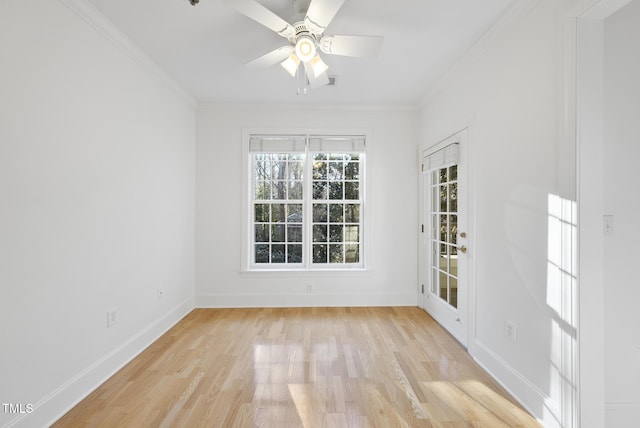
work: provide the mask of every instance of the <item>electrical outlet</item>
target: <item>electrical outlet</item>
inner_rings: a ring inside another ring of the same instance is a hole
[[[164,295],[164,289],[162,288],[158,288],[157,293],[157,295],[158,299],[162,299]]]
[[[313,288],[312,284],[306,284],[306,292],[309,294],[313,293]]]
[[[517,332],[517,328],[516,324],[511,321],[505,319],[504,324],[504,333],[505,337],[514,343],[516,343]]]
[[[109,328],[117,324],[118,320],[118,312],[117,308],[116,308],[109,310],[107,313],[107,327]]]

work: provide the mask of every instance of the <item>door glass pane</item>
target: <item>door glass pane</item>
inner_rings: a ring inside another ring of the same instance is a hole
[[[432,271],[431,280],[431,292],[437,295],[438,295],[439,279],[439,274],[438,270],[432,268],[431,273]]]
[[[448,277],[446,273],[444,272],[440,272],[439,277],[439,297],[446,301],[448,300]]]
[[[457,181],[458,177],[458,165],[454,165],[450,167],[449,168],[449,180],[452,181]]]
[[[449,236],[450,236],[449,240],[452,244],[456,244],[457,242],[458,226],[458,216],[456,215],[451,215],[449,221],[450,219],[449,226]]]
[[[449,287],[450,289],[449,304],[454,307],[457,308],[457,299],[458,291],[457,282],[457,278],[453,277],[449,277]]]
[[[440,198],[440,212],[447,212],[447,201],[448,197],[447,192],[447,186],[445,185],[441,185],[443,186],[439,186]]]
[[[441,169],[431,174],[432,182],[428,184],[431,194],[429,198],[431,203],[430,214],[431,228],[430,232],[431,270],[431,285],[430,290],[444,301],[456,309],[458,304],[458,214],[458,170],[456,165]]]
[[[458,187],[457,183],[450,183],[448,192],[449,198],[449,211],[452,212],[457,212],[457,192]]]

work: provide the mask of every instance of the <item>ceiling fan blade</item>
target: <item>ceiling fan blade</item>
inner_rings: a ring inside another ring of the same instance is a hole
[[[328,76],[326,72],[321,73],[318,77],[314,77],[314,74],[310,63],[306,62],[304,65],[306,75],[309,82],[309,86],[313,89],[328,85],[330,83]]]
[[[266,54],[252,60],[244,64],[249,67],[268,67],[280,62],[286,59],[294,50],[293,46],[283,46],[272,51]]]
[[[384,39],[382,36],[362,36],[342,35],[324,36],[320,41],[320,47],[321,51],[327,54],[373,59],[377,57],[381,49]]]
[[[261,4],[254,0],[223,0],[228,6],[234,9],[286,38],[295,35],[295,29],[287,22]]]
[[[322,34],[333,19],[346,0],[311,0],[305,19],[305,22],[314,34]]]

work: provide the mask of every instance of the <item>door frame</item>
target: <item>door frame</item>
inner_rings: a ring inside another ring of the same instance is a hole
[[[605,149],[604,132],[604,21],[632,0],[584,0],[568,13],[572,31],[570,56],[576,61],[574,73],[569,77],[569,81],[574,83],[576,92],[573,103],[569,105],[571,118],[568,122],[575,123],[577,156],[576,176],[578,221],[578,257],[577,360],[578,395],[577,400],[577,426],[587,428],[604,426],[606,417],[605,399],[604,316],[604,270],[602,218],[604,203],[604,174],[602,158]]]
[[[461,335],[456,335],[451,332],[452,336],[468,349],[470,345],[470,341],[475,335],[475,246],[474,231],[475,219],[473,214],[475,204],[473,194],[471,175],[472,171],[469,139],[471,134],[469,126],[461,126],[456,131],[421,151],[419,161],[421,166],[424,157],[453,143],[459,143],[458,181],[465,193],[463,206],[466,206],[464,213],[466,224],[465,232],[467,233],[464,243],[468,250],[465,256],[467,260],[466,277],[466,293],[464,305],[458,308],[462,324]],[[429,292],[430,280],[426,273],[429,268],[429,254],[426,249],[425,243],[428,239],[428,228],[425,192],[426,173],[419,167],[419,215],[420,227],[419,250],[419,265],[418,306],[429,313],[436,321],[449,331],[443,323],[427,310],[426,300]]]

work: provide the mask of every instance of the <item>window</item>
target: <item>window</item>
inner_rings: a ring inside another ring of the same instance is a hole
[[[364,267],[363,246],[363,212],[364,190],[363,182],[365,138],[360,136],[277,136],[249,135],[250,176],[250,267],[256,269],[274,269],[355,268]]]

